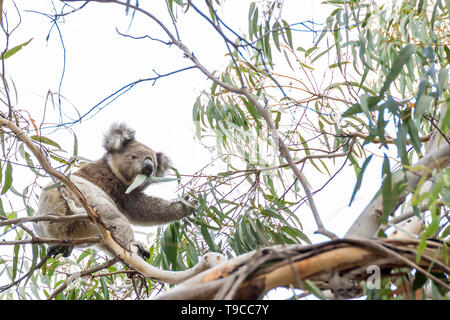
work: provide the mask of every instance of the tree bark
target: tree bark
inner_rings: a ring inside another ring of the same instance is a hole
[[[396,210],[405,200],[406,196],[415,190],[420,180],[424,176],[428,176],[432,170],[446,168],[450,163],[450,146],[444,138],[439,143],[439,132],[436,131],[431,139],[427,154],[410,167],[421,166],[427,168],[419,171],[407,171],[406,176],[401,168],[392,174],[392,185],[401,182],[404,177],[407,184],[397,199]],[[377,231],[380,226],[380,218],[383,214],[383,201],[382,194],[380,189],[372,200],[355,221],[344,236],[346,238],[370,238],[375,237]]]
[[[159,295],[156,299],[255,299],[260,298],[271,289],[278,287],[295,287],[303,290],[307,289],[306,280],[310,281],[323,290],[329,289],[335,292],[353,290],[352,297],[363,295],[362,282],[373,274],[368,271],[370,267],[377,267],[380,271],[389,272],[392,268],[401,267],[414,268],[432,278],[446,288],[450,288],[447,284],[433,276],[429,271],[449,272],[450,270],[445,260],[444,247],[441,243],[428,241],[426,247],[421,256],[421,260],[416,264],[416,254],[420,241],[411,239],[395,240],[341,239],[308,246],[293,245],[287,246],[276,246],[262,249],[239,256],[193,277],[164,293]],[[446,248],[448,256],[450,250]]]

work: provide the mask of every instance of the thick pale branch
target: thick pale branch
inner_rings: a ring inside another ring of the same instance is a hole
[[[161,299],[212,299],[229,279],[235,279],[247,265],[256,270],[248,275],[238,285],[237,289],[231,298],[236,299],[252,299],[259,298],[271,289],[282,286],[293,286],[304,290],[303,281],[307,279],[311,280],[320,279],[322,289],[336,289],[336,274],[340,274],[340,281],[345,282],[351,279],[359,281],[367,278],[372,274],[367,272],[367,267],[375,265],[385,272],[395,267],[415,268],[432,277],[427,268],[448,273],[450,269],[445,262],[444,246],[440,243],[428,242],[419,263],[415,262],[417,249],[420,242],[415,240],[366,240],[346,239],[332,241],[310,246],[278,246],[264,249],[238,257],[200,274],[199,274],[156,298]],[[444,287],[449,289],[449,285],[435,278]]]
[[[404,177],[407,185],[398,197],[395,209],[405,200],[406,196],[415,190],[419,182],[422,177],[430,175],[431,171],[435,169],[439,169],[447,167],[450,163],[450,146],[444,139],[439,147],[432,145],[430,148],[430,153],[427,154],[413,165],[410,167],[412,168],[416,167],[427,168],[415,171],[407,171],[405,175],[404,174],[402,168],[392,174],[393,184],[399,183]],[[383,203],[382,194],[379,190],[377,194],[356,220],[345,235],[346,238],[369,238],[375,236],[380,224],[379,220],[383,213]]]

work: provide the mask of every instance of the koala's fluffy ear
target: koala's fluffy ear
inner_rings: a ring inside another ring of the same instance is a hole
[[[104,137],[104,141],[103,145],[106,150],[111,153],[120,151],[124,147],[135,139],[135,131],[127,126],[126,124],[122,123],[118,124],[112,124],[109,130]]]
[[[171,166],[171,162],[169,158],[164,154],[160,152],[159,152],[156,154],[157,158],[157,165],[158,163],[154,176],[159,177],[165,176],[164,175],[167,169]]]

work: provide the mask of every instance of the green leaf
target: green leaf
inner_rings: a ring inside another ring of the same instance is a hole
[[[392,65],[391,69],[387,76],[379,95],[382,96],[389,88],[392,82],[395,80],[402,70],[403,66],[408,63],[412,55],[416,52],[417,48],[416,44],[409,44],[402,48],[399,53],[395,58]]]
[[[13,179],[12,174],[12,166],[10,162],[8,162],[7,165],[6,169],[5,178],[1,192],[2,195],[6,193],[10,188],[12,184]]]
[[[148,177],[147,177],[149,182],[150,181],[156,183],[165,182],[180,181],[178,180],[182,177],[172,178],[174,177],[162,177],[150,176]]]
[[[161,177],[147,176],[144,174],[138,174],[134,179],[130,186],[129,186],[125,192],[127,194],[131,192],[135,189],[149,182],[149,181],[154,182],[162,182],[179,181],[179,178]]]
[[[79,263],[85,258],[88,256],[89,256],[93,253],[89,250],[84,250],[86,251],[83,251],[80,255],[77,260],[77,263]]]
[[[0,58],[0,60],[2,59],[4,60],[10,57],[19,51],[25,46],[29,44],[33,39],[32,37],[31,39],[26,42],[23,43],[17,46],[16,46],[9,50],[4,53]]]
[[[43,136],[34,135],[30,137],[30,138],[40,143],[42,143],[54,146],[61,150],[62,150],[61,146],[59,144],[52,140],[44,136]]]
[[[287,37],[289,47],[293,50],[294,50],[293,46],[292,35],[291,30],[289,24],[285,21],[284,20],[282,21],[285,28],[285,32]]]
[[[257,32],[258,26],[257,28],[258,20],[258,8],[255,8],[252,19],[250,19],[249,24],[249,36],[251,41],[253,38],[253,34],[254,36]]]
[[[409,135],[411,139],[411,143],[417,153],[421,154],[421,151],[422,143],[419,137],[418,129],[413,121],[409,118],[407,118],[406,120],[405,118],[406,126],[407,130]]]
[[[255,7],[255,3],[253,2],[250,4],[248,17],[249,23],[249,36],[251,40],[253,37],[253,29],[252,18],[254,14]]]
[[[170,14],[174,20],[175,22],[175,20],[173,12],[173,0],[167,0],[168,6],[168,7]]]
[[[197,264],[198,262],[199,253],[196,248],[194,244],[190,241],[188,239],[188,242],[186,248],[186,257],[188,261],[188,265],[193,266]]]
[[[393,191],[392,182],[392,175],[390,170],[390,166],[389,159],[386,154],[384,154],[383,167],[382,165],[383,179],[381,190],[382,192],[383,214],[384,212],[383,219],[387,219],[388,215],[393,213],[395,206],[396,199],[395,195]]]
[[[39,254],[39,245],[37,244],[32,244],[32,263],[30,267],[30,270],[34,270],[37,263],[37,261]]]
[[[250,19],[252,15],[254,10],[255,10],[255,2],[251,2],[250,6],[249,7],[249,13],[248,18]]]
[[[34,164],[30,155],[26,152],[24,152],[24,156],[28,166],[33,173],[37,176],[45,177],[44,176],[46,175],[42,174],[36,170]]]
[[[108,287],[106,283],[106,281],[104,277],[100,277],[100,281],[103,295],[104,300],[109,300],[109,292]]]
[[[449,72],[448,68],[444,68],[440,70],[438,76],[438,83],[437,88],[438,92],[438,96],[441,96],[444,91],[448,86],[449,78]],[[450,9],[448,9],[449,10],[450,12]]]
[[[3,26],[3,0],[0,0],[0,25]]]
[[[142,185],[147,181],[148,178],[149,177],[143,174],[138,174],[134,179],[132,183],[127,189],[125,193],[127,194],[131,192]]]
[[[289,226],[284,226],[280,228],[280,230],[288,234],[295,239],[299,238],[308,244],[312,244],[309,238],[301,231],[295,228],[293,228]]]
[[[78,154],[78,142],[76,134],[74,132],[74,140],[73,155],[75,158]]]
[[[428,279],[424,274],[419,271],[416,271],[415,277],[412,286],[412,290],[415,291],[419,289],[425,284]]]
[[[6,217],[6,214],[3,207],[3,203],[0,197],[0,216],[2,216]]]
[[[220,172],[216,175],[222,177],[227,177],[234,173],[234,171],[227,171],[223,172]]]
[[[272,56],[270,42],[269,37],[269,33],[268,35],[262,38],[264,53],[264,54],[268,61],[271,66],[272,66]]]
[[[306,279],[302,282],[304,282],[305,289],[311,293],[318,298],[322,300],[327,300],[326,296],[325,295],[318,287],[314,285],[314,283],[309,280]]]
[[[212,239],[211,235],[207,229],[203,224],[200,229],[202,235],[209,248],[212,252],[218,252],[218,251],[215,244]]]
[[[279,30],[281,26],[280,25],[277,20],[277,22],[274,23],[272,29],[272,37],[276,47],[278,51],[281,51],[279,40],[279,37],[278,33],[280,32]]]
[[[349,205],[350,207],[352,203],[357,192],[360,188],[362,181],[364,173],[367,167],[373,156],[374,155],[371,155],[367,158],[366,158],[358,175],[356,184],[351,197]]]
[[[373,111],[377,109],[377,104],[381,101],[382,97],[378,96],[373,96],[365,94],[361,96],[361,101],[360,103],[356,103],[354,104],[342,114],[342,117],[347,117],[363,112],[366,108],[366,112],[371,111]]]
[[[426,94],[422,95],[421,96],[417,102],[414,109],[414,117],[416,120],[420,120],[420,119],[425,112],[430,109],[431,103],[433,102],[434,98],[428,95],[424,95]]]
[[[260,213],[264,216],[266,216],[274,218],[281,221],[286,225],[290,225],[289,224],[285,218],[279,213],[275,210],[271,208],[262,209]]]
[[[163,240],[161,244],[162,249],[168,260],[172,265],[175,269],[176,268],[177,262],[177,245],[178,231],[176,228],[176,223],[171,223],[166,229],[163,236]]]
[[[305,51],[305,57],[309,56],[311,53],[320,48],[316,46],[314,46],[310,48]]]
[[[254,105],[250,102],[243,98],[242,99],[242,100],[246,108],[246,109],[252,117],[256,122],[258,127],[261,127],[260,120],[261,116],[260,114]]]
[[[17,273],[17,268],[19,255],[20,245],[16,244],[14,247],[13,252],[14,250],[13,259],[13,263],[12,278],[13,282],[15,280]]]
[[[321,57],[330,51],[334,46],[334,44],[332,45],[320,53],[319,53],[315,56],[314,57],[313,59],[312,57],[311,64],[313,63]]]

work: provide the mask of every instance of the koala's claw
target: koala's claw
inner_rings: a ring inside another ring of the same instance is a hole
[[[142,242],[138,241],[133,241],[131,244],[131,250],[136,253],[140,256],[145,259],[149,259],[150,257],[149,251],[148,250]]]
[[[55,257],[59,254],[61,253],[63,257],[68,257],[70,256],[73,249],[73,247],[71,246],[59,245],[55,245],[57,246],[49,246],[48,253],[49,256]]]
[[[183,198],[184,201],[180,201],[180,202],[182,205],[186,216],[193,214],[196,210],[198,206],[199,203],[198,202],[196,199],[192,198],[188,195],[185,195]]]

